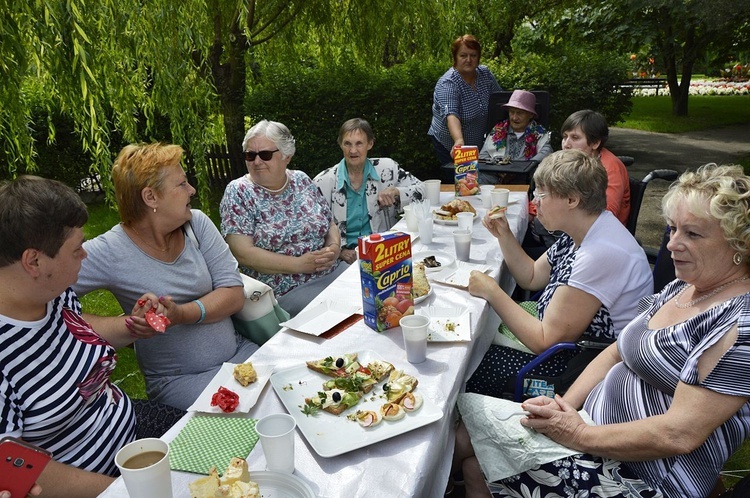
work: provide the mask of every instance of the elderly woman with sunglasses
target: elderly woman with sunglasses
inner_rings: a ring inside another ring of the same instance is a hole
[[[525,290],[544,290],[530,313],[509,297],[490,276],[476,271],[472,272],[469,288],[471,294],[486,299],[503,321],[500,331],[512,341],[506,345],[492,345],[466,386],[468,391],[501,398],[508,381],[518,374],[521,367],[556,343],[576,341],[583,336],[614,340],[621,329],[636,315],[639,299],[653,291],[653,280],[645,253],[624,226],[606,208],[607,173],[597,159],[579,150],[568,150],[555,152],[543,160],[533,176],[537,186],[534,198],[539,218],[548,229],[565,232],[537,261],[528,256],[512,234],[505,218],[493,219],[491,214],[485,217],[484,224],[498,240],[506,263],[517,283]],[[563,372],[573,352],[563,352],[533,371],[537,374],[555,376]]]
[[[287,168],[296,151],[294,137],[283,123],[262,120],[249,129],[243,141],[243,147],[248,174],[231,182],[226,188],[220,207],[222,234],[239,263],[242,272],[271,286],[279,299],[279,304],[293,316],[301,310],[345,269],[346,265],[340,265],[339,255],[341,248],[339,228],[334,223],[330,207],[307,174],[301,171]]]

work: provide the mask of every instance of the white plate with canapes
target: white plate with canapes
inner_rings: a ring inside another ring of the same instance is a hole
[[[332,457],[374,444],[405,433],[439,420],[443,415],[442,409],[417,386],[413,393],[421,395],[423,402],[420,408],[395,421],[382,420],[372,427],[363,427],[355,420],[354,414],[359,410],[371,410],[380,413],[380,407],[386,403],[383,386],[387,382],[387,378],[378,384],[355,405],[337,416],[322,410],[310,415],[303,413],[306,398],[316,397],[323,388],[323,383],[333,378],[312,370],[302,361],[300,365],[282,369],[272,375],[270,381],[276,393],[287,410],[295,419],[302,434],[316,453],[323,457]],[[403,364],[398,363],[392,358],[382,358],[373,351],[358,351],[356,360],[365,365],[374,360],[389,361],[400,371],[406,364],[406,358],[402,360]],[[408,366],[406,372],[411,375],[411,370]]]

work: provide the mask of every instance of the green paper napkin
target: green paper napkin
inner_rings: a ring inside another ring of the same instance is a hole
[[[215,466],[220,474],[224,472],[232,457],[246,458],[254,447],[258,440],[258,435],[255,429],[256,419],[215,416],[193,416],[170,444],[170,462],[172,470],[184,471],[201,474],[208,474],[211,467]]]

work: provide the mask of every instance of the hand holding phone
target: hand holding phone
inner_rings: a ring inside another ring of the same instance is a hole
[[[10,491],[12,498],[24,498],[29,494],[52,455],[47,451],[13,437],[6,436],[0,440],[0,491]]]

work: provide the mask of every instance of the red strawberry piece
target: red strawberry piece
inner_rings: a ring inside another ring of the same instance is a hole
[[[218,406],[223,412],[228,413],[235,411],[239,404],[239,395],[236,393],[222,386],[221,386],[217,392],[212,395],[211,406]]]
[[[147,312],[146,311],[145,317],[149,325],[156,331],[162,333],[166,331],[166,327],[171,323],[169,319],[164,315],[160,313],[156,313],[156,308],[153,308]]]

